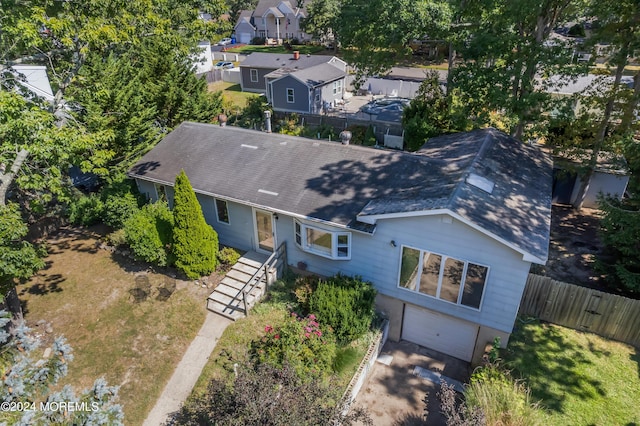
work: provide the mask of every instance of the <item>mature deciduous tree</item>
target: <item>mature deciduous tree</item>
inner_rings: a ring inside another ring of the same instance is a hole
[[[464,61],[456,67],[451,78],[452,85],[465,95],[468,114],[480,125],[489,122],[489,114],[500,110],[512,134],[518,138],[523,138],[528,128],[533,127],[530,133],[536,133],[535,125],[542,123],[541,114],[548,109],[549,96],[544,90],[545,78],[552,74],[570,75],[578,72],[572,64],[574,53],[572,46],[559,40],[550,41],[549,36],[555,26],[574,16],[582,2],[575,0],[531,0],[516,3],[504,0],[484,0],[475,2],[463,2],[459,14],[462,24],[455,28],[455,50],[462,54]]]
[[[333,37],[334,45],[334,49],[337,49],[339,41],[339,22],[342,0],[312,0],[307,7],[307,16],[304,20],[302,25],[305,32],[312,35],[317,38],[323,40],[327,40]]]
[[[384,73],[403,58],[413,53],[408,45],[412,39],[427,37],[438,39],[450,26],[452,14],[448,3],[434,0],[400,0],[392,2],[384,0],[344,0],[341,7],[341,13],[337,27],[346,60],[356,67],[356,76],[373,75]]]

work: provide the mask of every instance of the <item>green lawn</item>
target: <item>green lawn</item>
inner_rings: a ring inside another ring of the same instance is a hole
[[[518,319],[516,329],[503,356],[505,364],[515,378],[523,378],[531,389],[532,401],[538,401],[546,409],[545,424],[554,425],[640,425],[640,351],[632,346],[603,338],[596,335],[549,324],[542,324],[536,321],[524,323]]]
[[[49,242],[49,255],[46,259],[47,266],[27,282],[17,287],[28,325],[44,335],[44,347],[49,346],[54,335],[64,335],[73,349],[74,360],[70,363],[68,376],[62,379],[58,387],[69,384],[78,391],[90,387],[97,378],[104,377],[110,385],[119,385],[119,403],[123,405],[126,425],[141,425],[155,403],[184,353],[203,323],[206,315],[205,301],[207,290],[186,282],[178,282],[176,291],[167,299],[160,298],[157,290],[170,277],[129,259],[98,248],[100,236],[84,229],[72,228]],[[136,298],[132,292],[136,285],[136,277],[145,277],[153,288],[147,298]],[[53,334],[44,333],[38,321],[51,323]]]
[[[243,92],[241,89],[240,84],[236,84],[231,82],[217,81],[209,84],[208,89],[211,92],[222,91],[223,97],[226,101],[230,103],[235,107],[241,109],[245,107],[249,99],[260,96],[259,94],[250,92]]]
[[[243,46],[232,48],[227,48],[226,51],[232,53],[248,54],[256,52],[273,53],[291,53],[291,51],[298,51],[302,54],[332,54],[334,51],[326,49],[324,46],[312,45],[294,45],[291,50],[289,50],[283,46],[248,45],[243,45]]]

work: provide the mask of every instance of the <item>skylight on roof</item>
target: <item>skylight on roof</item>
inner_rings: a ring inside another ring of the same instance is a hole
[[[494,182],[484,177],[478,175],[474,173],[470,173],[466,180],[467,183],[480,189],[490,194],[491,194],[494,188],[495,184]]]

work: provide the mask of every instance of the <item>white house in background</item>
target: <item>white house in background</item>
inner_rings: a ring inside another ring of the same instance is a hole
[[[303,0],[303,7],[297,7],[296,1],[269,0],[260,0],[253,11],[242,11],[235,26],[235,30],[236,38],[239,43],[249,43],[255,37],[261,37],[272,40],[279,44],[288,39],[297,39],[301,42],[311,40],[311,36],[302,30],[302,20],[307,17],[305,8],[310,2],[310,0]]]
[[[194,58],[195,72],[197,74],[201,74],[209,72],[213,69],[213,60],[211,51],[211,47],[210,43],[206,41],[203,41],[198,44],[198,55]]]
[[[207,222],[216,229],[221,243],[242,249],[270,253],[286,241],[288,263],[328,277],[337,273],[360,276],[373,283],[378,292],[376,307],[390,318],[389,339],[405,339],[468,361],[479,361],[487,344],[498,336],[506,346],[514,323],[531,264],[544,264],[547,260],[550,223],[552,164],[550,158],[537,147],[526,145],[493,128],[432,138],[416,153],[367,148],[245,129],[184,122],[129,170],[140,191],[153,201],[163,193],[172,204],[174,177],[184,169],[194,188]]]
[[[37,97],[40,98],[51,104],[54,102],[54,96],[50,82],[47,74],[47,70],[46,66],[36,65],[12,65],[9,70],[15,75],[15,82],[30,93],[29,98]]]

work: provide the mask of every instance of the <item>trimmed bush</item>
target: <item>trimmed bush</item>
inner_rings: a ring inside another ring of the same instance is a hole
[[[269,325],[265,326],[265,335],[258,341],[252,344],[254,355],[259,363],[266,363],[280,368],[287,364],[292,367],[300,378],[319,377],[325,377],[331,373],[333,361],[336,353],[335,339],[329,330],[325,327],[321,327],[313,314],[306,317],[300,317],[293,312],[281,326],[274,328]]]
[[[196,279],[209,274],[215,270],[217,264],[218,236],[211,226],[206,223],[199,203],[187,176],[183,169],[176,178],[174,188],[174,203],[173,210],[174,220],[173,239],[174,243],[173,252],[175,256],[175,265],[190,279]]]
[[[146,205],[132,216],[125,222],[124,229],[127,244],[129,245],[135,256],[139,259],[162,266],[170,265],[172,261],[170,254],[172,239],[173,216],[166,202],[159,201],[155,203]]]
[[[236,264],[242,255],[238,250],[231,247],[225,247],[218,252],[217,256],[220,263],[225,266],[229,268]]]
[[[100,199],[95,193],[90,195],[82,195],[78,198],[72,201],[69,207],[69,220],[74,224],[87,226],[95,224],[100,222],[104,209],[104,205]]]
[[[316,290],[309,298],[309,306],[310,312],[314,313],[325,323],[332,327],[338,340],[342,342],[349,342],[361,336],[369,330],[375,313],[374,308],[374,303],[376,292],[371,283],[362,281],[360,277],[350,277],[339,274],[325,281],[320,281]]]

